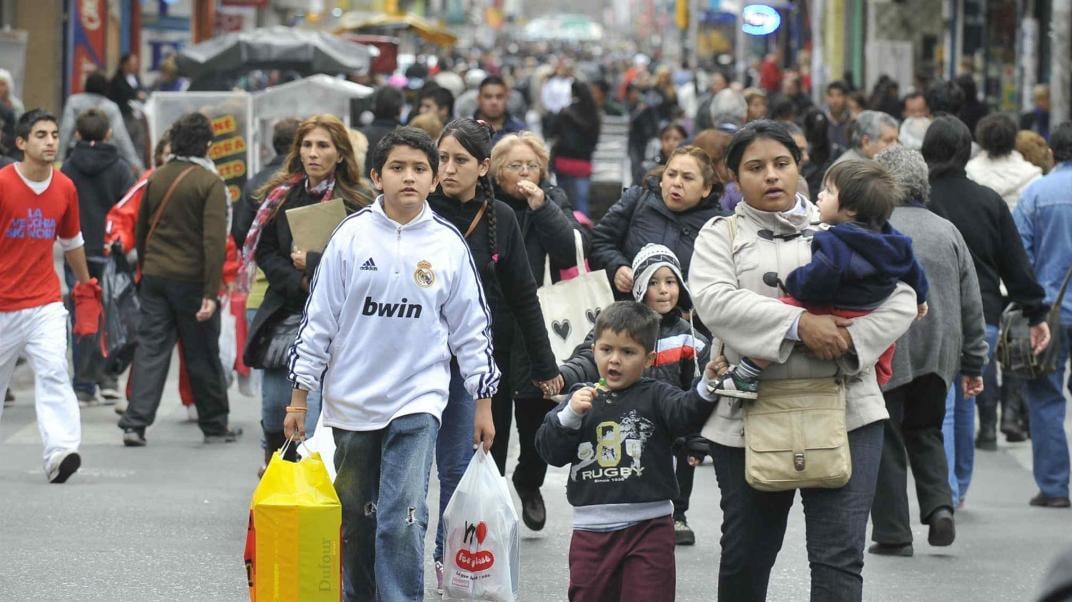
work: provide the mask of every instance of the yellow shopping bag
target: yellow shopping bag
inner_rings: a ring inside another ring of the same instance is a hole
[[[283,601],[338,602],[341,598],[341,505],[320,455],[316,452],[296,463],[285,461],[278,450],[273,456],[252,497],[245,553],[251,602]]]

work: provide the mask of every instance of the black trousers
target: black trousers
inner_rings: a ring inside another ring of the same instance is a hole
[[[673,517],[675,521],[685,520],[694,483],[695,468],[688,463],[688,457],[687,449],[683,448],[676,451],[676,476],[679,489],[679,493],[677,498],[673,500]]]
[[[906,544],[912,542],[907,491],[907,468],[910,463],[916,485],[916,492],[923,522],[936,510],[943,507],[951,509],[952,495],[948,479],[948,464],[943,445],[942,425],[948,388],[942,378],[934,374],[927,374],[901,386],[883,393],[890,416],[884,427],[884,444],[871,516],[873,525],[872,541],[888,544]]]
[[[543,486],[548,466],[537,452],[535,445],[535,436],[547,413],[556,407],[556,402],[547,399],[538,398],[534,399],[514,399],[514,414],[517,424],[520,449],[518,463],[513,473],[512,479],[518,491],[534,491]]]
[[[142,313],[138,335],[138,346],[135,353],[131,375],[132,383],[128,409],[118,423],[120,428],[143,430],[154,422],[165,384],[176,339],[181,340],[184,358],[189,374],[199,418],[199,427],[207,435],[227,432],[229,407],[225,377],[219,356],[220,317],[218,311],[208,320],[200,322],[195,318],[202,302],[203,284],[143,276],[139,292]]]

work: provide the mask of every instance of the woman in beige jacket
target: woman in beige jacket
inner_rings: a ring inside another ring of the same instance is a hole
[[[725,159],[740,185],[743,199],[731,217],[717,217],[707,223],[697,238],[689,280],[698,316],[725,345],[724,353],[732,364],[747,356],[774,362],[760,375],[762,380],[844,377],[847,391],[846,421],[852,460],[852,478],[839,489],[802,489],[812,581],[811,600],[861,600],[863,550],[882,447],[882,421],[889,417],[873,369],[877,359],[910,325],[916,314],[916,295],[908,285],[900,283],[892,295],[869,315],[851,320],[813,314],[777,300],[782,294],[777,281],[811,260],[811,238],[818,227],[818,210],[796,192],[801,152],[783,125],[764,120],[751,123],[735,135]],[[702,432],[713,443],[711,451],[720,488],[723,517],[718,597],[723,600],[764,600],[771,571],[781,545],[795,491],[761,492],[747,485],[744,474],[745,440],[741,406],[724,397]]]

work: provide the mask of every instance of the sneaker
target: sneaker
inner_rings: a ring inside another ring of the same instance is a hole
[[[436,561],[435,564],[436,582],[437,580],[436,592],[440,595],[444,595],[445,591],[443,584],[444,576],[444,571],[445,571],[443,563],[440,561]]]
[[[136,429],[129,428],[124,430],[123,439],[124,446],[129,447],[141,447],[145,446],[147,442],[143,432]]]
[[[115,413],[121,416],[127,411],[128,405],[128,400],[121,398],[117,400],[113,407]]]
[[[15,404],[15,397],[9,388],[5,393],[4,400],[4,407],[9,407]]]
[[[907,544],[888,544],[876,542],[869,546],[867,551],[871,554],[887,556],[908,557],[912,557],[915,552],[911,543]]]
[[[54,455],[46,467],[46,475],[50,483],[59,484],[66,482],[67,479],[78,470],[81,464],[80,454],[73,450],[67,450]]]
[[[524,523],[530,530],[539,531],[544,528],[546,521],[546,509],[542,495],[538,489],[531,491],[519,488],[515,482],[515,488],[517,491],[522,504],[522,518]]]
[[[99,401],[94,393],[76,390],[75,393],[80,407],[84,408],[91,407],[98,405]]]
[[[1053,508],[1069,508],[1072,504],[1069,497],[1049,497],[1044,495],[1040,492],[1029,501],[1029,506]]]
[[[709,385],[709,392],[714,395],[743,399],[758,399],[759,380],[748,380],[737,377],[735,370],[731,369],[730,371],[721,376]]]
[[[190,423],[197,423],[199,419],[198,412],[196,406],[192,404],[187,406],[186,407],[186,418],[185,422]]]
[[[119,391],[114,388],[102,388],[100,390],[100,396],[102,401],[102,405],[114,405],[121,398]]]
[[[235,442],[240,438],[243,433],[243,429],[240,427],[232,427],[223,433],[217,434],[208,434],[204,435],[204,444],[231,443]]]
[[[684,518],[674,521],[675,545],[695,545],[695,533],[689,526]]]

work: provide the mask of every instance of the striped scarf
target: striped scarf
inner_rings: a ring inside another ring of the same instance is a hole
[[[302,173],[296,173],[288,178],[285,182],[270,191],[259,207],[244,243],[242,250],[242,264],[240,269],[238,282],[240,290],[249,293],[256,274],[255,252],[261,236],[265,227],[276,215],[280,207],[285,201],[289,193],[295,185],[306,185],[306,175]],[[319,197],[319,203],[331,199],[335,184],[335,176],[330,176],[308,191],[313,198]]]

